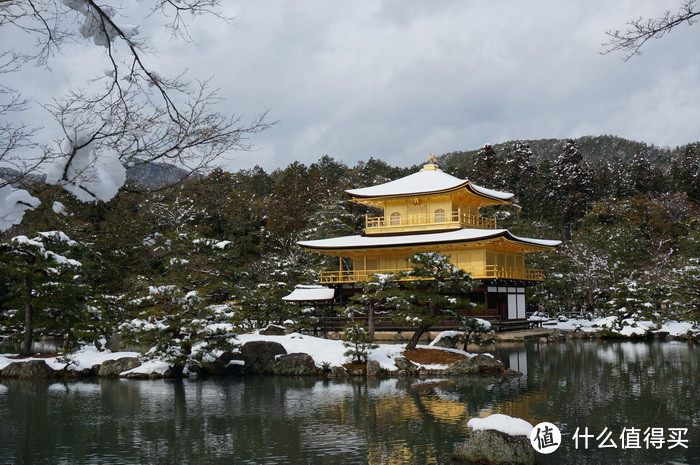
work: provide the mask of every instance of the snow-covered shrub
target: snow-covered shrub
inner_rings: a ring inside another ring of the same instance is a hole
[[[494,343],[495,339],[495,332],[490,322],[481,318],[460,316],[460,327],[461,335],[460,340],[464,343],[465,347],[469,344],[484,345],[488,345]]]
[[[366,363],[370,352],[379,346],[370,341],[369,336],[365,327],[358,324],[353,324],[346,327],[344,331],[344,340],[343,345],[349,349],[343,355],[351,357],[353,362]]]

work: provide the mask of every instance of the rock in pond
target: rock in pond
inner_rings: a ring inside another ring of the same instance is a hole
[[[292,354],[280,355],[275,361],[273,369],[273,373],[277,375],[315,375],[319,372],[313,359],[309,354],[303,353],[290,353]]]
[[[40,379],[51,378],[56,375],[55,371],[48,366],[44,360],[29,360],[31,361],[17,362],[13,362],[6,366],[0,373],[4,377],[12,377],[26,379]]]
[[[453,458],[471,463],[476,463],[493,465],[510,464],[523,465],[538,464],[538,458],[528,436],[532,433],[533,425],[522,419],[500,414],[493,414],[483,418],[472,418],[467,424],[472,432],[466,442],[455,447]]]
[[[141,363],[137,357],[123,357],[118,359],[104,361],[100,366],[98,373],[98,376],[106,377],[115,376],[119,376],[120,373],[137,367],[141,365]]]
[[[467,360],[459,360],[450,365],[445,372],[446,375],[460,375],[486,373],[493,373],[497,374],[505,372],[505,367],[501,361],[488,355],[479,354]]]
[[[377,376],[379,375],[381,370],[381,366],[379,362],[375,360],[371,360],[367,362],[366,371],[366,376],[371,377]]]
[[[247,373],[273,373],[276,355],[283,355],[288,354],[286,350],[279,342],[263,341],[248,341],[241,348],[241,352],[244,360]]]
[[[538,463],[535,451],[527,436],[513,436],[494,430],[474,431],[466,442],[456,446],[453,455],[454,459],[472,463],[495,465],[507,464],[528,465],[533,465]]]
[[[410,375],[418,374],[418,366],[409,360],[404,357],[397,357],[394,361],[395,366],[398,368],[400,374],[412,374]]]
[[[329,377],[336,378],[343,378],[348,377],[348,373],[344,366],[332,366],[331,369],[331,373],[330,371]]]
[[[202,362],[198,365],[189,366],[188,369],[191,373],[195,373],[201,377],[222,376],[224,377],[244,375],[244,361],[233,359],[224,359],[220,358],[211,362]]]

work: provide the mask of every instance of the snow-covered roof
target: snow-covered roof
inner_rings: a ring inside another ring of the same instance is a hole
[[[497,198],[503,200],[508,200],[513,198],[514,194],[512,193],[499,191],[479,186],[470,182],[469,185],[476,191],[480,193],[488,196]]]
[[[424,169],[402,178],[374,186],[348,190],[344,191],[351,196],[364,198],[373,197],[388,197],[449,191],[464,187],[468,189],[470,188],[477,193],[501,200],[508,200],[514,197],[512,193],[498,191],[481,187],[446,173],[438,169]]]
[[[293,292],[281,299],[288,302],[324,301],[334,299],[335,290],[324,286],[312,285],[297,285]]]
[[[400,246],[453,243],[474,241],[502,237],[518,242],[539,247],[555,247],[561,244],[561,241],[526,238],[515,236],[505,229],[474,229],[466,228],[457,230],[445,232],[421,234],[411,234],[392,236],[363,236],[359,235],[345,236],[319,240],[299,241],[299,245],[306,248],[323,250],[376,248]]]

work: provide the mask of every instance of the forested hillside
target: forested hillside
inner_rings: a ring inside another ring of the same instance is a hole
[[[305,317],[279,300],[298,283],[314,283],[326,265],[322,257],[302,252],[295,241],[360,233],[366,208],[345,201],[344,189],[367,186],[404,176],[418,169],[393,167],[373,158],[350,167],[326,155],[308,167],[298,162],[269,173],[258,167],[233,173],[218,170],[168,189],[148,191],[134,179],[110,202],[81,203],[60,189],[35,181],[26,187],[43,202],[38,209],[27,213],[23,222],[2,234],[0,249],[0,329],[7,334],[20,329],[30,306],[35,320],[35,338],[47,333],[64,334],[70,342],[119,332],[142,343],[157,344],[163,354],[173,350],[172,341],[191,338],[203,324],[219,321],[223,325],[259,325],[291,318],[303,326]],[[440,168],[484,186],[514,192],[521,207],[484,212],[518,235],[565,240],[557,253],[533,255],[528,267],[545,269],[547,281],[531,290],[532,300],[555,310],[579,305],[606,312],[655,312],[684,319],[699,319],[700,294],[700,143],[668,150],[609,136],[568,140],[517,141],[438,156]]]

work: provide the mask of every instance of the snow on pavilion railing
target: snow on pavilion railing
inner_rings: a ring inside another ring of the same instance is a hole
[[[497,225],[496,220],[458,210],[453,212],[438,211],[432,214],[397,215],[376,217],[366,216],[366,228],[378,232],[377,228],[387,229],[398,228],[409,226],[427,226],[429,225],[440,226],[439,229],[448,228],[474,227],[488,229],[496,229]]]
[[[531,281],[542,281],[544,278],[543,270],[537,269],[520,268],[494,265],[487,265],[479,269],[474,268],[462,270],[468,272],[475,279],[517,279]],[[410,271],[407,267],[400,269],[362,270],[321,271],[320,281],[322,284],[345,283],[350,283],[368,281],[373,280],[375,275],[396,275],[400,273]]]

